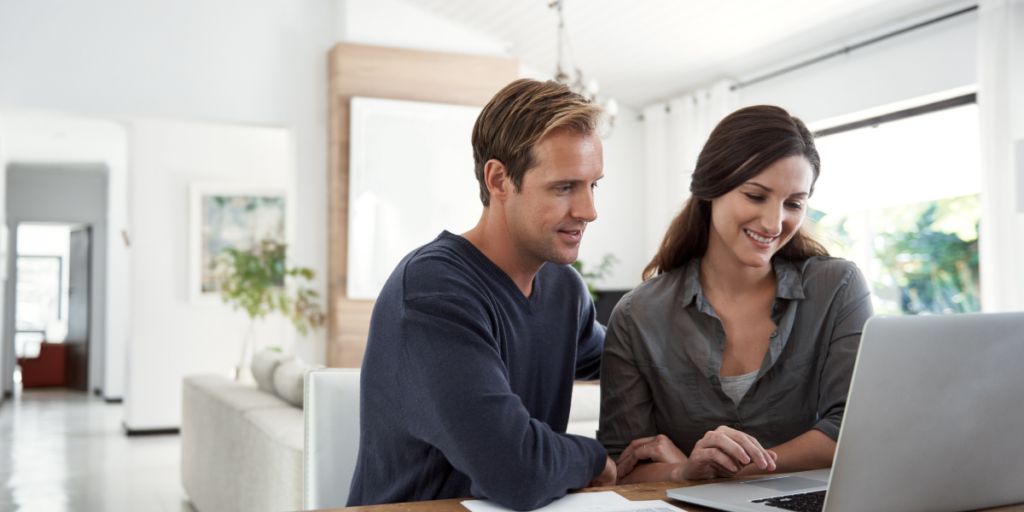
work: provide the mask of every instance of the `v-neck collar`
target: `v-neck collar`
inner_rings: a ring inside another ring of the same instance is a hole
[[[492,277],[514,297],[516,301],[532,313],[541,301],[543,293],[543,280],[541,276],[541,271],[544,267],[535,274],[533,279],[531,296],[527,297],[509,275],[483,253],[471,242],[463,237],[445,230],[437,237],[449,240],[463,248],[466,254],[478,264],[480,268]]]

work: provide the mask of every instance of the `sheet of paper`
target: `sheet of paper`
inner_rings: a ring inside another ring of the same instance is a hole
[[[535,510],[534,512],[686,512],[681,509],[661,500],[641,501],[631,501],[614,492],[602,492],[571,494],[556,500],[544,507]],[[472,512],[512,512],[510,509],[489,500],[467,500],[462,502],[462,505]]]
[[[625,506],[620,507],[616,506],[612,508],[605,509],[601,512],[687,512],[662,500],[651,500],[649,501],[631,501]]]
[[[615,509],[624,509],[633,503],[615,492],[602,492],[570,494],[562,498],[554,500],[551,504],[535,510],[535,512],[577,512],[600,511]],[[472,512],[511,512],[513,510],[489,500],[464,500],[461,504]]]

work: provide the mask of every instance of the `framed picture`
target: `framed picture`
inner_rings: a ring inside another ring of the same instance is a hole
[[[467,231],[476,225],[482,211],[470,137],[481,107],[355,97],[351,101],[348,240],[346,295],[351,300],[374,300],[397,264],[412,250],[431,241],[446,229],[454,233]]]
[[[190,191],[191,199],[190,267],[189,294],[193,303],[220,303],[220,284],[216,273],[218,256],[226,249],[250,250],[265,240],[289,244],[287,214],[287,190],[283,187],[264,187],[237,185],[193,184]]]

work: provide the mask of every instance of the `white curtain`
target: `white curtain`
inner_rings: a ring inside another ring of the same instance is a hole
[[[738,93],[732,89],[734,84],[730,81],[720,81],[709,88],[646,107],[643,112],[645,129],[647,202],[646,209],[647,231],[646,235],[648,257],[653,257],[671,220],[680,210],[684,202],[689,196],[690,179],[699,154],[711,132],[721,119],[739,107]]]
[[[1015,176],[1012,166],[1012,130],[1011,105],[1012,101],[1024,101],[1024,92],[1011,88],[1012,4],[1011,0],[982,0],[979,4],[978,49],[978,63],[982,190],[982,217],[979,236],[979,251],[983,310],[990,312],[1024,310],[1024,253],[1021,241],[1024,231],[1024,205],[1015,204],[1016,181],[1024,177]]]

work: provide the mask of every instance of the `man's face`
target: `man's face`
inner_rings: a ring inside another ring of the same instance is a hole
[[[582,236],[587,224],[597,218],[594,197],[594,189],[598,180],[603,177],[603,151],[600,137],[595,133],[582,135],[563,130],[558,130],[549,134],[534,146],[535,166],[526,172],[519,193],[509,184],[511,192],[507,197],[505,210],[508,231],[523,263],[531,266],[550,262],[564,265],[576,261]]]

